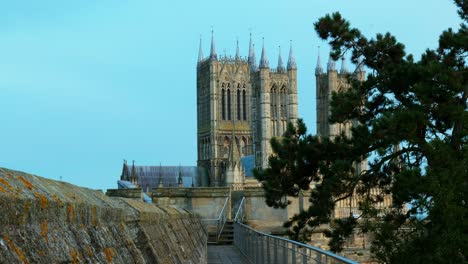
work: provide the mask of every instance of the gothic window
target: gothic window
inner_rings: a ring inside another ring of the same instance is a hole
[[[287,95],[285,86],[283,84],[283,87],[281,89],[281,103],[280,101],[281,107],[281,112],[280,114],[281,118],[285,119],[287,116]]]
[[[243,90],[242,95],[242,101],[243,107],[242,105],[243,113],[243,120],[246,120],[246,108],[247,110],[246,105],[246,92],[247,91]]]
[[[271,108],[270,113],[272,120],[276,119],[277,115],[276,107],[277,103],[276,99],[276,85],[273,85],[271,90],[270,93],[270,100]]]
[[[274,136],[276,135],[276,129],[277,123],[276,123],[278,111],[277,107],[278,103],[276,85],[274,84],[271,89],[270,92],[270,106],[271,126],[271,135]]]
[[[221,107],[222,109],[222,120],[225,120],[226,119],[225,106],[225,91],[226,90],[222,89],[222,93],[221,97],[222,103]]]
[[[241,94],[239,88],[237,91],[237,120],[241,120]]]
[[[227,120],[231,120],[231,93],[229,88],[227,91]]]

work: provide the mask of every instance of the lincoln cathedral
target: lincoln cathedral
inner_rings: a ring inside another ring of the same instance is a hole
[[[254,43],[251,36],[248,48],[248,56],[241,56],[238,41],[235,56],[219,56],[216,50],[214,34],[212,34],[210,48],[208,56],[204,56],[201,40],[196,68],[197,76],[196,88],[197,96],[197,166],[137,166],[133,164],[129,166],[124,162],[121,179],[130,181],[143,188],[170,187],[226,186],[235,189],[242,189],[246,186],[260,186],[253,176],[252,170],[256,167],[265,168],[268,164],[268,158],[272,153],[270,143],[271,137],[281,137],[285,131],[288,122],[295,123],[298,116],[297,67],[292,45],[289,48],[288,58],[285,64],[279,48],[276,66],[270,65],[264,45],[261,50],[260,60],[257,62]],[[346,78],[349,74],[343,59],[339,72],[335,67],[335,61],[330,59],[325,71],[322,67],[318,56],[315,72],[316,79],[317,133],[320,137],[333,137],[343,131],[349,135],[352,124],[330,124],[328,120],[330,99],[333,91],[339,92],[349,88]],[[365,71],[359,67],[354,70],[353,77],[364,81]],[[356,165],[358,170],[365,169],[366,161]]]

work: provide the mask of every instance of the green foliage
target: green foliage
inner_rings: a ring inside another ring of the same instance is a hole
[[[273,139],[271,143],[275,154],[269,159],[270,168],[255,171],[256,177],[263,182],[269,206],[284,207],[288,205],[287,196],[297,196],[301,190],[310,192],[311,207],[284,223],[293,239],[308,241],[312,230],[325,223],[329,223],[330,229],[324,233],[331,238],[330,246],[333,251],[340,251],[345,240],[356,228],[362,232],[371,232],[375,238],[372,248],[375,257],[380,261],[388,263],[468,263],[468,237],[468,73],[466,65],[468,50],[467,1],[455,0],[459,14],[463,22],[458,31],[449,29],[441,33],[437,50],[426,50],[419,61],[415,61],[412,55],[406,55],[404,45],[398,42],[390,33],[378,34],[373,38],[366,38],[338,13],[327,15],[314,24],[320,38],[328,41],[332,48],[331,56],[336,60],[346,52],[351,53],[354,64],[361,62],[371,71],[364,82],[356,82],[351,73],[348,79],[352,86],[349,90],[332,96],[330,121],[334,123],[354,122],[351,138],[341,135],[331,140],[308,135],[304,124],[300,119],[295,127],[290,123],[284,137]],[[363,214],[343,219],[332,219],[336,202],[352,195],[358,195],[361,200],[359,208]],[[393,206],[385,210],[376,206],[388,194],[392,194]],[[369,158],[368,170],[357,173],[355,164]]]

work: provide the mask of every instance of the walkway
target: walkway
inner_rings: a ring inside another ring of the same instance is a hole
[[[208,264],[250,264],[242,255],[239,250],[232,245],[208,245]]]

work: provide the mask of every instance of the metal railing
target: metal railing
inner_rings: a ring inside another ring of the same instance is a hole
[[[357,264],[357,262],[352,261],[328,251],[323,250],[312,246],[287,239],[267,234],[251,228],[238,221],[234,223],[234,244],[245,257],[252,263],[286,263],[294,264],[299,263],[305,264],[314,263],[328,263],[332,264],[339,263]]]
[[[246,221],[245,208],[245,197],[243,197],[240,202],[238,207],[234,218],[234,222],[240,222],[242,223]]]
[[[229,211],[227,209],[229,198],[226,198],[226,199],[222,208],[219,214],[218,218],[208,219],[201,219],[207,229],[208,232],[210,232],[210,226],[211,224],[216,225],[216,238],[219,239],[220,237],[225,224],[228,219],[229,215]]]

